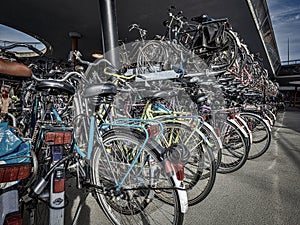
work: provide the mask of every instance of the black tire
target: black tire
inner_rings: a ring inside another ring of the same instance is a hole
[[[249,152],[248,159],[254,159],[259,157],[265,153],[268,149],[270,145],[271,141],[271,133],[266,123],[259,115],[246,113],[241,113],[240,115],[244,118],[248,125],[252,133],[253,141]]]
[[[23,218],[23,224],[28,225],[48,225],[50,220],[49,217],[50,212],[49,203],[49,190],[50,186],[49,184],[45,187],[44,192],[27,202],[22,202],[23,206],[22,214]],[[33,177],[31,177],[30,184],[32,188],[41,176],[43,178],[49,169],[49,157],[46,157],[46,153],[43,149],[42,140],[37,144],[35,153],[37,158],[38,164],[37,174]]]
[[[120,190],[119,197],[114,198],[100,191],[95,190],[95,197],[108,219],[114,224],[164,224],[174,224],[179,225],[183,223],[184,214],[181,211],[181,207],[179,195],[179,190],[174,189],[174,181],[170,176],[166,174],[161,163],[161,153],[149,140],[143,148],[142,153],[138,159],[137,163],[129,174]],[[136,152],[134,149],[140,149],[145,140],[144,135],[134,132],[129,129],[111,129],[103,134],[103,147],[95,147],[91,159],[91,173],[92,179],[95,185],[108,189],[115,190],[115,184],[112,177],[114,176],[120,179],[124,176],[124,172],[127,171],[135,156]],[[148,189],[149,185],[157,187],[167,186],[169,189],[152,190]],[[150,165],[155,167],[154,172],[155,176],[150,176]],[[161,199],[167,199],[173,203],[168,205]],[[124,190],[126,189],[135,188],[135,190]],[[109,157],[109,163],[105,158]],[[147,160],[151,158],[151,163]],[[170,213],[165,214],[166,210]]]

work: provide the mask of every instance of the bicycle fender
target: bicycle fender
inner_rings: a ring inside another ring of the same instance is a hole
[[[247,130],[247,134],[248,134],[250,139],[250,143],[253,143],[253,138],[252,133],[247,124],[245,120],[239,115],[235,115],[235,117],[239,119],[239,120],[243,125],[243,127]]]
[[[227,121],[231,122],[233,124],[241,131],[245,138],[249,138],[249,136],[245,130],[241,128],[240,124],[238,124],[236,120],[232,119],[229,119],[228,117]]]
[[[185,190],[185,186],[183,182],[178,180],[175,173],[173,173],[172,177],[173,179],[175,188],[179,189],[178,190],[178,193],[180,201],[180,209],[182,213],[186,213],[188,209],[188,202],[187,191]]]
[[[217,139],[218,144],[220,147],[221,150],[223,147],[223,145],[220,139],[220,136],[219,138],[215,131],[213,127],[208,123],[204,121],[203,124],[203,126],[207,127]]]

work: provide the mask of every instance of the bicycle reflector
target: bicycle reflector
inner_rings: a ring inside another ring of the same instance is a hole
[[[55,193],[59,193],[64,191],[65,189],[65,182],[64,171],[60,169],[59,169],[55,171],[54,175],[53,192]]]
[[[183,181],[184,179],[184,166],[182,164],[178,163],[179,164],[173,164],[173,166],[175,170],[176,176],[179,181]]]
[[[0,183],[3,183],[15,181],[25,179],[30,175],[31,167],[31,165],[29,164],[4,164],[0,165]]]
[[[22,218],[20,213],[12,213],[14,214],[10,214],[6,216],[4,223],[4,225],[22,225]]]
[[[234,113],[230,113],[229,118],[231,119],[235,119],[235,114]]]
[[[70,144],[72,141],[72,132],[66,131],[58,131],[54,132],[47,132],[45,136],[45,142],[50,145],[61,145]]]
[[[158,136],[156,135],[159,135],[160,131],[160,128],[158,124],[153,124],[148,126],[147,127],[147,131],[150,138],[154,138]]]
[[[179,181],[183,181],[184,179],[184,166],[180,163],[173,163],[169,161],[166,161],[165,168],[165,172],[168,174],[172,172],[173,171],[175,172],[176,176]]]

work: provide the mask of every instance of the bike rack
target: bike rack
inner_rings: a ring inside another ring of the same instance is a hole
[[[168,70],[166,71],[155,72],[153,73],[142,74],[137,77],[135,81],[138,82],[152,81],[165,80],[183,78],[199,77],[203,76],[208,77],[212,77],[223,74],[227,71],[216,71],[204,70],[203,72],[197,73],[185,74],[183,75],[179,73],[177,73],[173,70]]]

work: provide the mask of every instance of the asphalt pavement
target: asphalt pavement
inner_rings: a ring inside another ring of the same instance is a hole
[[[230,174],[217,174],[215,186],[209,196],[202,202],[194,207],[190,207],[185,217],[185,225],[191,225],[195,224],[208,225],[300,225],[300,118],[300,109],[296,108],[287,108],[286,111],[278,114],[278,118],[275,125],[272,129],[272,141],[269,150],[262,156],[254,160],[248,160],[244,166],[239,170]],[[80,215],[78,224],[91,225],[106,225],[110,224],[93,198],[89,195]],[[70,203],[66,213],[67,222],[71,220],[78,202],[83,194],[75,189],[69,197]],[[70,182],[70,186],[75,185]]]

